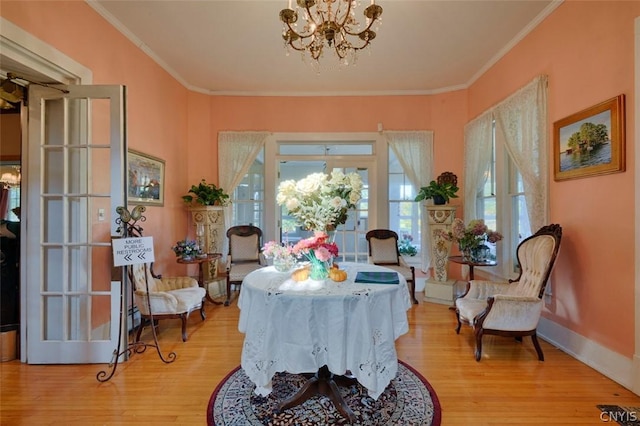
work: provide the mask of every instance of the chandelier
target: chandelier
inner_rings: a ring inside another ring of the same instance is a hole
[[[381,6],[375,4],[375,0],[371,0],[371,4],[365,8],[364,13],[365,21],[362,29],[355,16],[356,0],[296,0],[297,5],[296,10],[292,9],[292,0],[289,0],[289,7],[281,10],[279,16],[284,25],[284,30],[282,36],[285,42],[285,46],[304,53],[308,51],[312,59],[317,62],[322,55],[325,47],[333,50],[342,63],[347,64],[349,55],[355,60],[356,52],[367,47],[376,36],[376,32],[371,29],[374,23],[378,22],[383,10]],[[301,13],[303,18],[302,28],[298,29],[297,21]]]

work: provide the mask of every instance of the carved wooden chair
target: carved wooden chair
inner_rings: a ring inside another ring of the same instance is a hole
[[[536,332],[543,305],[542,297],[558,253],[562,235],[561,225],[552,224],[543,227],[534,234],[521,242],[517,249],[517,259],[520,266],[520,273],[517,279],[504,282],[473,280],[468,283],[466,293],[455,301],[458,324],[455,333],[459,333],[462,324],[472,325],[476,341],[475,360],[480,362],[482,347],[482,337],[486,334],[514,337],[520,342],[523,336],[531,336],[539,361],[544,361],[544,356],[538,341]]]
[[[398,236],[396,232],[386,229],[375,229],[367,232],[366,237],[369,248],[369,263],[383,266],[394,270],[403,276],[410,286],[411,297],[414,304],[419,304],[415,296],[415,268],[407,264],[399,252],[398,245]]]
[[[182,324],[182,341],[187,342],[186,324],[190,313],[199,309],[202,320],[206,319],[203,300],[207,291],[200,287],[195,279],[186,276],[178,277],[164,277],[153,274],[151,264],[137,264],[130,267],[130,278],[134,286],[134,301],[140,311],[142,320],[137,332],[136,341],[139,341],[144,327],[152,322],[156,325],[156,320],[179,318]]]
[[[227,257],[226,278],[227,284],[225,306],[229,306],[230,302],[231,288],[231,284],[241,285],[243,280],[251,272],[267,265],[261,250],[262,232],[260,228],[249,225],[242,225],[240,226],[234,226],[228,229],[226,234],[229,240],[229,252]]]

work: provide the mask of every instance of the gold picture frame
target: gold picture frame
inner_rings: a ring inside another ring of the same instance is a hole
[[[625,98],[622,94],[555,122],[553,126],[554,174],[554,180],[559,181],[600,175],[620,172],[624,172],[626,167],[625,138]]]
[[[128,204],[134,204],[154,206],[164,206],[165,161],[159,158],[133,150],[128,150],[127,157],[127,200]]]

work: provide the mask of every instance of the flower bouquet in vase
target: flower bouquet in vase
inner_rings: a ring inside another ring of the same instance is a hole
[[[295,218],[298,223],[303,229],[311,231],[335,231],[339,225],[346,223],[349,209],[354,209],[361,198],[363,184],[360,175],[355,173],[344,174],[340,169],[334,169],[330,175],[322,173],[313,173],[298,181],[290,180],[283,181],[279,186],[276,200],[278,204],[285,207],[291,217]]]
[[[199,255],[203,254],[202,253],[201,249],[196,241],[192,240],[180,240],[172,248],[177,258],[181,258],[184,260],[191,260]]]
[[[330,269],[333,263],[332,259],[338,256],[338,248],[336,244],[328,241],[329,237],[327,233],[323,231],[316,231],[312,237],[301,240],[293,246],[292,251],[294,255],[306,257],[310,263],[309,279],[317,281],[323,281],[328,278]]]
[[[438,236],[448,241],[455,241],[458,245],[460,251],[465,261],[474,262],[479,262],[486,261],[491,252],[490,247],[486,243],[494,244],[504,238],[501,234],[488,228],[483,219],[475,219],[470,221],[466,226],[461,219],[457,218],[453,221],[450,231],[440,230]]]
[[[267,259],[273,259],[273,267],[279,272],[287,272],[291,270],[295,267],[297,260],[292,251],[293,246],[287,243],[283,243],[281,244],[275,241],[268,241],[263,247],[262,252]]]

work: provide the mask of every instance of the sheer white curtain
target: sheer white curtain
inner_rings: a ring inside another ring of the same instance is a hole
[[[510,157],[522,176],[528,216],[533,233],[548,222],[548,193],[547,106],[546,92],[548,76],[539,76],[526,86],[519,90],[497,106],[494,111],[496,126],[504,137],[506,149]]]
[[[433,167],[433,131],[386,131],[384,134],[390,147],[399,160],[404,172],[416,191],[423,186],[427,186],[432,179]],[[430,249],[430,237],[428,232],[421,232],[421,270],[427,272],[431,262]],[[422,221],[427,221],[426,211],[421,205]]]
[[[492,126],[493,118],[491,113],[487,112],[468,123],[465,127],[464,168],[465,172],[464,195],[464,217],[465,223],[477,217],[477,206],[476,202],[477,196],[482,190],[487,178],[487,172],[490,168],[492,156]]]
[[[218,160],[219,186],[225,190],[228,194],[232,194],[244,177],[262,149],[269,134],[268,132],[220,132],[218,136]],[[232,207],[230,205],[225,208],[224,217],[226,230],[231,226]],[[228,250],[226,238],[223,247],[223,254],[226,254]]]

